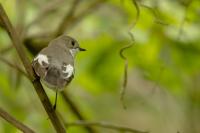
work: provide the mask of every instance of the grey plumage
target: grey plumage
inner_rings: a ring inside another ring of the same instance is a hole
[[[48,87],[53,89],[56,90],[61,90],[67,85],[70,83],[74,76],[74,57],[76,53],[76,51],[84,51],[84,49],[80,48],[78,42],[74,39],[68,36],[64,35],[63,35],[51,41],[47,47],[41,50],[37,56],[33,59],[32,65],[36,73],[44,82]]]

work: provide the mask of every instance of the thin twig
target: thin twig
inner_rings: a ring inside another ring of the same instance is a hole
[[[63,27],[62,30],[63,33],[65,31],[71,29],[77,24],[81,22],[81,20],[91,13],[94,13],[94,10],[98,10],[97,9],[101,4],[102,3],[108,0],[97,0],[95,1],[88,5],[89,6],[85,8],[85,9],[75,16],[72,14],[70,15],[72,16],[69,15],[68,19],[64,19],[66,20],[68,20],[64,22],[63,20],[63,26],[60,25],[60,27]],[[61,30],[60,29],[59,33],[57,29],[56,35],[57,35],[61,34]]]
[[[81,114],[81,112],[74,102],[75,101],[72,101],[66,92],[61,92],[63,98],[65,102],[69,107],[74,114],[79,120],[83,120],[83,121],[87,119]],[[90,126],[85,126],[85,129],[90,133],[96,133],[97,131],[93,128]]]
[[[42,0],[30,0],[32,3],[38,7],[40,7],[44,5],[44,1]]]
[[[81,0],[73,0],[73,2],[71,6],[70,7],[69,11],[68,12],[63,19],[59,25],[59,27],[57,29],[55,36],[59,36],[60,35],[64,33],[62,32],[64,32],[66,28],[69,23],[69,21],[68,20],[73,17],[77,7],[78,7],[78,5],[80,1]]]
[[[126,109],[126,106],[124,102],[124,98],[127,86],[128,69],[128,59],[123,55],[125,54],[123,54],[125,50],[131,47],[132,47],[135,42],[134,36],[131,32],[131,29],[133,29],[137,23],[139,19],[140,13],[140,9],[136,0],[132,0],[133,3],[136,9],[136,17],[129,30],[128,33],[129,34],[131,39],[131,43],[121,48],[119,52],[120,56],[124,61],[124,71],[123,84],[122,89],[120,95],[120,100],[124,109]]]
[[[25,23],[25,19],[26,11],[25,13],[26,9],[26,1],[24,0],[18,0],[16,1],[16,5],[17,17],[18,17],[17,22],[16,30],[20,35],[21,37],[21,34],[24,28]]]
[[[27,30],[32,26],[36,24],[40,21],[42,20],[52,12],[54,11],[55,13],[55,10],[59,9],[60,5],[65,1],[63,0],[56,0],[52,1],[48,3],[47,4],[44,8],[42,5],[41,10],[40,12],[33,21],[26,26],[26,30]]]
[[[6,53],[12,49],[13,47],[13,45],[10,45],[6,47],[1,49],[0,51],[0,55],[2,55]]]
[[[154,22],[158,24],[165,25],[165,26],[169,25],[169,24],[160,19],[155,9],[149,6],[145,5],[141,3],[139,3],[140,6],[146,8],[147,9],[153,14],[154,18]]]
[[[21,60],[29,77],[29,78],[32,82],[35,89],[39,97],[41,102],[47,113],[55,129],[58,133],[65,133],[65,129],[58,118],[54,110],[53,109],[48,97],[45,92],[39,80],[36,76],[28,59],[25,53],[23,45],[21,45],[21,41],[19,36],[13,27],[4,9],[0,3],[0,20],[4,27],[10,37],[17,52],[18,53]]]
[[[140,10],[137,0],[132,0],[133,3],[136,9],[136,17],[133,23],[132,22],[132,27],[131,25],[130,30],[134,28],[138,21],[140,16]]]
[[[147,133],[149,132],[141,131],[137,130],[132,128],[121,126],[108,123],[102,122],[96,122],[82,121],[78,121],[76,122],[71,122],[65,123],[66,127],[75,126],[95,126],[105,128],[111,129],[119,131],[124,131],[132,133]]]
[[[71,100],[66,92],[61,92],[61,94],[66,104],[67,103],[68,104],[71,110],[75,113],[78,118],[78,119],[83,120],[84,120],[84,119],[78,108],[76,106],[72,100]]]
[[[128,69],[128,59],[123,55],[123,51],[131,47],[132,47],[133,44],[128,44],[130,45],[124,46],[124,47],[120,49],[120,55],[121,57],[124,61],[124,70],[123,83],[123,87],[120,93],[120,100],[122,103],[124,109],[126,109],[126,106],[124,102],[124,98],[127,86],[127,78],[128,74],[127,76],[128,71],[127,73]]]
[[[0,60],[11,67],[15,69],[25,76],[25,77],[29,78],[28,75],[23,71],[25,70],[22,70],[19,66],[15,65],[7,60],[0,56]]]
[[[19,121],[4,110],[0,107],[0,116],[8,122],[14,126],[21,131],[25,133],[36,133],[34,131],[27,126],[23,124],[23,123]]]
[[[180,40],[182,35],[183,35],[184,31],[184,29],[183,29],[185,24],[187,20],[187,17],[188,9],[192,2],[192,0],[186,4],[185,7],[183,19],[180,24],[180,27],[178,33],[177,40]]]

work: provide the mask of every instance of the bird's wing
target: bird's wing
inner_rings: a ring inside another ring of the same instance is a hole
[[[49,57],[47,55],[40,53],[34,58],[33,62],[32,60],[32,65],[34,69],[34,70],[39,77],[44,78],[46,74],[50,63],[49,62]]]
[[[64,79],[71,79],[69,78],[73,77],[74,73],[74,68],[73,64],[68,63],[64,62],[63,62],[61,70],[62,71],[62,75]]]

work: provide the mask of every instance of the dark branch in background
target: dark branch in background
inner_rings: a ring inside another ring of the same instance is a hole
[[[26,0],[16,0],[16,7],[15,11],[16,9],[16,14],[17,18],[18,18],[15,26],[15,30],[17,31],[19,36],[22,37],[22,33],[25,27],[25,23],[26,13],[25,11],[27,10],[26,4]],[[18,88],[19,87],[21,83],[22,77],[21,73],[17,71],[13,71],[15,72],[11,72],[10,76],[14,78],[12,78],[12,83],[14,88]],[[19,59],[17,59],[14,57],[11,62],[15,63],[13,64],[18,64],[19,66]]]
[[[128,59],[123,55],[123,51],[131,47],[132,47],[133,43],[132,43],[128,45],[123,47],[123,48],[120,49],[120,56],[124,61],[124,72],[123,83],[123,87],[120,93],[120,100],[122,103],[124,109],[126,109],[126,106],[124,102],[124,98],[127,86],[127,80],[128,76],[127,78],[128,74],[127,76],[128,72]],[[128,32],[131,37],[132,38],[133,38],[133,34],[130,32]]]
[[[149,6],[145,5],[141,3],[139,3],[140,6],[146,8],[153,14],[154,18],[154,22],[158,24],[165,25],[165,26],[169,25],[169,24],[160,19],[155,9]]]
[[[131,39],[131,43],[128,45],[127,45],[120,49],[120,53],[119,51],[120,56],[124,61],[124,73],[123,84],[122,89],[120,95],[120,100],[122,104],[124,109],[126,109],[126,106],[124,102],[124,98],[127,86],[128,70],[128,60],[124,55],[124,50],[128,49],[128,48],[132,47],[132,46],[135,42],[134,36],[131,32],[131,31],[135,26],[137,23],[139,19],[140,14],[140,10],[138,4],[136,0],[132,0],[133,3],[136,9],[136,17],[128,32],[129,36],[130,34]]]
[[[45,18],[47,17],[45,16],[47,16],[52,12],[57,11],[55,10],[59,9],[60,5],[65,1],[63,0],[56,0],[52,1],[48,3],[47,2],[45,7],[43,7],[42,5],[41,10],[40,12],[34,20],[26,26],[26,30],[27,30],[32,26],[36,24]]]
[[[187,15],[188,9],[192,2],[192,0],[190,1],[187,2],[189,3],[185,3],[183,4],[185,8],[183,19],[180,24],[180,27],[178,33],[177,40],[181,40],[180,39],[183,34],[184,30],[183,30],[185,23],[187,20]]]
[[[43,34],[38,33],[37,35],[27,37],[22,41],[24,42],[26,46],[32,54],[37,54],[40,50],[46,46],[47,46],[48,42],[53,39],[56,35],[57,30],[58,32],[58,28],[55,32],[55,33],[41,33]],[[75,16],[70,17],[65,24],[66,24],[65,27],[61,27],[64,29],[63,32],[71,29],[76,25],[81,22],[84,18],[92,13],[94,13],[94,9],[96,11],[99,6],[107,0],[96,0],[96,1],[89,4],[87,8],[86,8],[78,14]]]
[[[47,96],[39,80],[34,73],[31,65],[25,53],[24,48],[21,44],[21,41],[19,36],[15,30],[14,29],[3,8],[1,4],[0,5],[0,22],[3,26],[3,27],[7,32],[10,37],[17,52],[18,53],[21,60],[25,68],[29,78],[32,82],[35,89],[39,97],[41,102],[45,109],[55,129],[58,133],[65,133],[65,129],[62,125],[60,121],[54,111],[48,97]]]
[[[21,32],[23,31],[25,24],[25,19],[26,11],[25,13],[26,9],[26,4],[25,0],[17,0],[16,3],[16,8],[17,16],[18,20],[17,18],[17,23],[16,30],[20,35],[21,37]]]
[[[70,7],[69,11],[68,12],[63,19],[59,25],[56,32],[55,31],[55,36],[59,36],[59,35],[63,34],[68,24],[69,23],[70,23],[68,20],[73,17],[77,7],[78,7],[78,5],[80,1],[81,0],[73,0],[73,2],[71,6]]]
[[[62,34],[61,33],[62,30],[62,33],[65,31],[70,29],[74,27],[77,23],[81,22],[81,20],[91,13],[94,13],[92,12],[95,8],[97,11],[97,8],[104,2],[108,0],[96,0],[96,1],[91,3],[87,8],[78,14],[79,15],[74,16],[74,11],[71,11],[72,13],[69,12],[67,16],[66,14],[65,20],[64,18],[62,24],[66,24],[62,26],[60,25],[56,33],[56,35]]]
[[[42,0],[30,0],[33,4],[39,7],[43,6],[44,1]]]
[[[78,121],[76,122],[71,122],[65,123],[66,127],[75,126],[94,126],[104,128],[112,129],[114,130],[127,132],[134,133],[149,133],[147,132],[141,131],[127,127],[121,126],[116,125],[103,122],[94,122]]]
[[[66,92],[63,92],[61,93],[63,98],[66,103],[68,103],[68,104],[71,109],[72,111],[73,109],[73,111],[80,120],[84,119],[79,110],[75,105],[75,103],[74,105],[72,100],[71,100]]]
[[[28,76],[19,66],[15,65],[12,63],[8,61],[2,57],[0,55],[0,60],[11,67],[15,69],[26,77],[29,78]]]
[[[13,45],[10,45],[0,50],[0,55],[2,55],[6,53],[12,49],[13,47]]]
[[[74,100],[73,102],[71,98],[70,100],[70,98],[67,93],[68,92],[63,92],[61,93],[63,98],[65,102],[69,107],[70,109],[79,120],[86,120],[86,119],[81,113],[81,112],[74,102]],[[86,130],[90,133],[96,133],[97,131],[90,126],[84,126]]]
[[[13,117],[8,113],[0,107],[0,116],[8,122],[14,126],[21,131],[25,133],[36,133],[34,131],[25,125],[24,124]]]

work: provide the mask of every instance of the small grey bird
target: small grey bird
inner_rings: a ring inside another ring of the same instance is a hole
[[[79,47],[79,45],[77,41],[71,37],[65,35],[61,35],[50,42],[48,46],[42,49],[38,54],[33,60],[32,62],[32,66],[35,72],[46,85],[50,88],[56,91],[56,97],[54,106],[54,110],[56,108],[57,98],[57,91],[62,91],[66,85],[67,86],[70,83],[74,76],[74,71],[75,73],[74,66],[74,59],[78,51],[85,51],[85,49]]]

